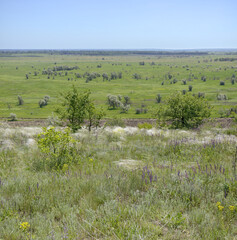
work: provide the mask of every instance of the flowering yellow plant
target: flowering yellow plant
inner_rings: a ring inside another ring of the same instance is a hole
[[[20,229],[22,229],[24,231],[29,229],[30,228],[30,224],[27,222],[22,222],[20,225]]]
[[[234,211],[235,210],[235,206],[230,205],[229,208],[230,211]]]
[[[221,212],[224,208],[224,206],[219,205],[218,208]]]

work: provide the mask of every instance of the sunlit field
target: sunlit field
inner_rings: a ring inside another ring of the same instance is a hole
[[[6,123],[2,123],[0,129],[0,239],[180,239],[237,239],[237,180],[236,175],[237,153],[237,134],[235,122],[227,127],[221,127],[217,124],[207,123],[197,130],[172,130],[158,129],[146,124],[139,127],[123,127],[113,126],[95,129],[89,133],[87,129],[82,129],[73,134],[65,135],[66,128],[49,128],[44,130],[37,127],[9,127]],[[60,140],[51,139],[52,146],[56,151],[47,152],[41,141],[43,136],[49,137],[47,130],[59,134],[63,134]],[[68,139],[67,147],[60,145],[64,139]],[[64,150],[58,154],[60,149]],[[44,131],[44,135],[39,134]]]
[[[237,104],[237,64],[235,55],[212,54],[194,55],[138,55],[104,56],[95,56],[47,54],[39,53],[30,54],[30,53],[7,54],[1,53],[0,58],[0,117],[9,117],[11,113],[16,114],[17,118],[48,118],[58,105],[60,93],[68,91],[74,84],[80,92],[90,88],[91,96],[94,100],[96,104],[103,107],[106,113],[106,118],[112,118],[116,116],[123,118],[153,118],[153,110],[158,106],[156,99],[159,93],[161,97],[161,104],[169,96],[176,91],[188,92],[205,97],[214,108],[211,117],[225,117],[228,110]],[[121,113],[121,109],[109,110],[106,103],[108,94],[127,96],[131,99],[130,109],[126,114]],[[48,95],[50,98],[48,105],[40,108],[38,102]],[[22,97],[24,104],[19,106],[18,95]],[[65,66],[70,69],[65,71]]]

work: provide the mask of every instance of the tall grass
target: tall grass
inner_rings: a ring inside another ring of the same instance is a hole
[[[237,137],[233,135],[226,135],[226,129],[215,128],[206,130],[191,131],[149,129],[110,127],[95,130],[90,133],[83,129],[72,135],[76,142],[79,160],[68,164],[65,168],[51,170],[42,167],[35,168],[36,164],[42,162],[44,156],[37,147],[36,142],[27,145],[28,139],[35,139],[39,129],[27,131],[21,128],[10,129],[5,126],[0,132],[1,145],[0,162],[0,239],[174,239],[232,239],[236,238],[237,208],[237,178],[234,171],[233,164],[235,160]],[[11,141],[13,148],[7,148],[5,141]]]

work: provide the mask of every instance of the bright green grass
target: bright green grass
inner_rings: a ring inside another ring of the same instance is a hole
[[[121,56],[103,57],[85,56],[76,56],[37,54],[40,57],[22,57],[20,54],[15,57],[0,57],[0,117],[9,117],[10,113],[15,113],[18,118],[47,118],[54,110],[58,103],[59,93],[69,90],[72,84],[76,85],[80,90],[90,89],[92,93],[92,97],[98,105],[103,106],[106,111],[107,117],[112,117],[119,114],[122,118],[148,118],[152,117],[152,111],[157,105],[155,101],[157,93],[161,94],[163,100],[169,96],[172,92],[177,91],[188,90],[189,85],[193,85],[193,93],[204,92],[206,97],[214,107],[212,117],[219,117],[219,110],[228,109],[237,104],[237,82],[233,86],[230,81],[233,74],[237,75],[237,66],[236,62],[218,62],[212,61],[222,55],[204,56],[174,57],[140,56]],[[128,114],[120,114],[120,110],[107,111],[106,100],[107,94],[116,94],[127,95],[131,98],[132,104]],[[115,80],[107,81],[103,82],[102,77],[97,78],[86,84],[84,78],[75,79],[75,73],[79,73],[83,75],[86,72],[97,72],[101,74],[115,72],[122,72],[124,78]],[[42,70],[54,67],[56,62],[57,65],[79,66],[79,70],[68,71],[68,76],[57,76],[53,79],[41,74]],[[49,105],[41,109],[39,108],[38,103],[46,94],[51,97]],[[148,109],[148,114],[135,115],[136,108],[140,108],[141,104],[145,104]],[[217,101],[215,96],[219,93],[225,94],[229,97],[227,101]],[[17,105],[17,95],[21,95],[25,103],[22,107]],[[170,74],[179,81],[175,84],[171,84],[167,77]],[[134,73],[140,74],[143,78],[137,81],[132,77]],[[185,86],[181,83],[183,79],[190,79]],[[207,78],[206,83],[200,80],[204,74]],[[221,80],[225,81],[225,85],[220,87],[219,83]],[[138,65],[140,61],[145,61],[145,66]],[[34,76],[34,71],[39,71],[38,76]],[[102,68],[97,68],[98,63],[102,65]],[[27,81],[25,74],[30,75]],[[73,81],[68,81],[67,78],[73,78]],[[157,65],[149,65],[152,61]],[[164,80],[164,86],[160,85]],[[208,59],[208,63],[203,61]]]

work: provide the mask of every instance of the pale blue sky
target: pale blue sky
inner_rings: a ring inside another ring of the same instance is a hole
[[[237,48],[237,0],[142,0],[121,0],[119,1],[111,0],[12,0],[0,0],[0,49],[179,49],[212,48]]]

